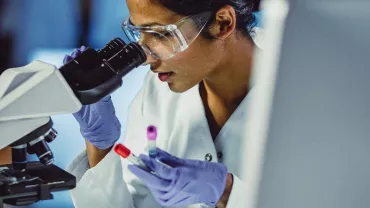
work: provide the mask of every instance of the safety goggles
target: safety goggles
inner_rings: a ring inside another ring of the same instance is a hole
[[[212,14],[211,12],[202,12],[202,13],[186,17],[173,24],[163,26],[159,25],[153,26],[134,26],[131,22],[128,16],[122,24],[122,28],[125,34],[130,42],[138,42],[149,55],[156,59],[162,60],[166,60],[172,57],[177,53],[186,50],[189,46],[199,35],[207,24]]]

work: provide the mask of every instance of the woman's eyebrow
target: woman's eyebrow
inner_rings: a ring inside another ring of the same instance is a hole
[[[156,22],[149,22],[151,23],[147,23],[139,25],[140,27],[144,27],[157,26],[162,26],[164,25]]]
[[[143,24],[137,25],[134,24],[131,20],[130,18],[129,22],[130,20],[130,24],[131,24],[138,27],[144,27],[159,26],[165,26],[163,24],[156,22],[151,22]]]

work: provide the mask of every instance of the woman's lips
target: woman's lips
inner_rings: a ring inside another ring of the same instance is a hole
[[[172,72],[168,72],[166,73],[158,73],[158,77],[162,82],[166,82],[173,73]]]

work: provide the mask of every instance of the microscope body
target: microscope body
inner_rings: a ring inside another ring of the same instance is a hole
[[[0,166],[0,208],[2,203],[17,205],[26,205],[31,204],[40,200],[52,199],[51,193],[59,188],[61,190],[67,190],[75,187],[75,178],[71,175],[54,165],[54,158],[52,152],[47,144],[55,139],[57,135],[56,131],[52,128],[53,124],[50,116],[55,115],[72,113],[77,111],[81,108],[82,104],[76,97],[64,78],[55,66],[39,61],[35,61],[24,67],[7,69],[0,77],[0,150],[10,145],[12,149],[12,164]],[[41,162],[27,162],[27,154],[36,154]],[[59,178],[63,175],[63,179]]]
[[[81,109],[82,105],[93,104],[113,92],[121,86],[123,76],[146,61],[146,55],[142,48],[135,43],[126,45],[121,39],[115,38],[99,51],[89,48],[80,55],[69,62],[59,69],[52,65],[39,61],[35,61],[23,67],[9,69],[3,72],[0,77],[0,150],[10,145],[12,149],[12,164],[0,166],[0,208],[3,203],[15,205],[27,205],[42,200],[52,199],[51,192],[71,189],[75,187],[76,183],[75,177],[54,165],[54,157],[48,145],[56,138],[57,133],[53,128],[51,116],[56,115],[74,113]],[[27,162],[27,154],[36,154],[41,162]]]

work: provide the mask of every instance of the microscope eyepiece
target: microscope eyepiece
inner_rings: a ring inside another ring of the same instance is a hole
[[[122,77],[129,73],[130,71],[146,62],[147,57],[142,47],[136,43],[126,44],[121,38],[115,38],[108,43],[105,47],[97,51],[91,48],[88,48],[75,58],[60,68],[59,70],[79,100],[84,105],[95,103],[116,90],[122,85]]]
[[[126,46],[126,43],[121,40],[122,39],[116,38],[112,40],[105,46],[105,47],[99,50],[98,51],[99,56],[104,60],[108,60],[109,59],[117,53],[125,46]]]

